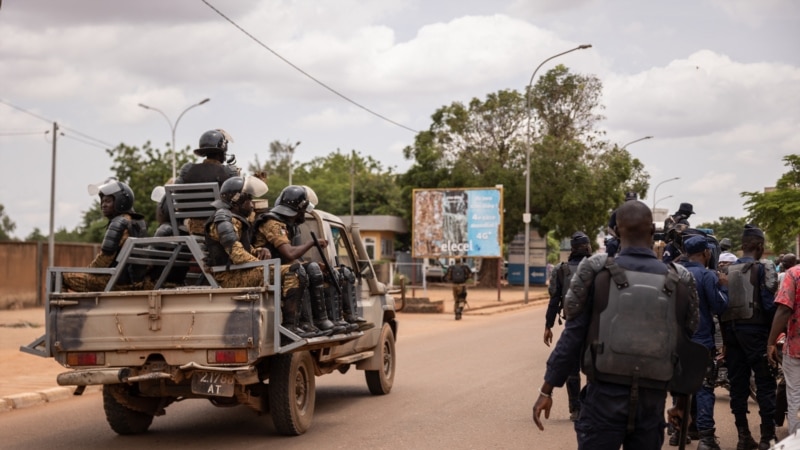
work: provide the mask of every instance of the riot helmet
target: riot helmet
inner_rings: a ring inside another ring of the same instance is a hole
[[[114,199],[114,211],[117,213],[127,213],[132,211],[134,202],[134,193],[128,185],[119,181],[115,178],[108,178],[104,183],[97,185],[93,184],[88,187],[90,195],[99,195],[101,202],[104,196],[112,196]]]
[[[288,217],[293,217],[297,216],[298,219],[303,220],[305,212],[313,210],[314,204],[309,201],[309,190],[313,194],[311,198],[316,199],[316,195],[313,190],[308,189],[304,186],[290,185],[283,189],[276,200],[275,205],[271,210],[276,213]]]
[[[252,176],[244,177],[239,176],[229,178],[224,182],[220,188],[220,200],[231,207],[240,205],[247,201],[257,197],[261,197],[268,192],[268,186],[260,179]],[[214,205],[219,207],[220,205]]]
[[[208,156],[209,154],[226,153],[228,149],[228,143],[234,141],[228,133],[221,129],[208,130],[200,136],[198,148],[194,150],[194,154],[201,156]]]

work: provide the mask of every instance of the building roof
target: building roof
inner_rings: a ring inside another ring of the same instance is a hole
[[[402,218],[397,216],[383,215],[341,215],[340,218],[345,225],[349,225],[351,221],[357,224],[361,230],[370,231],[389,231],[400,234],[409,233],[407,222]]]

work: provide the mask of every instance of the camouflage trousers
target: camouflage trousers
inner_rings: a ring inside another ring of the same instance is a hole
[[[452,291],[454,303],[454,309],[463,308],[466,303],[467,291],[466,284],[461,283],[457,284],[452,284]]]
[[[243,269],[221,272],[214,274],[214,277],[221,287],[226,288],[251,287],[262,286],[264,285],[264,276],[263,267],[254,267],[256,268]]]
[[[98,292],[105,291],[107,285],[111,277],[110,275],[85,273],[63,273],[63,282],[65,290],[76,292]],[[155,285],[149,280],[144,280],[141,282],[135,283],[132,285],[114,285],[111,290],[115,291],[130,290],[141,290],[152,289]]]

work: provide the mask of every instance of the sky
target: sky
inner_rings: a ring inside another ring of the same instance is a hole
[[[603,84],[601,128],[609,142],[621,146],[646,136],[654,137],[628,145],[627,150],[644,163],[652,187],[642,201],[675,212],[682,201],[694,204],[693,224],[746,216],[741,191],[763,191],[788,170],[781,158],[800,150],[800,3],[793,0],[681,0],[666,2],[583,0],[335,0],[190,0],[115,2],[96,0],[3,0],[0,9],[0,202],[17,227],[13,235],[24,239],[36,226],[46,235],[49,230],[53,150],[52,122],[64,127],[56,142],[54,198],[54,228],[74,229],[94,201],[85,188],[112,175],[110,159],[103,149],[123,143],[140,147],[149,141],[162,150],[171,141],[173,125],[177,148],[195,147],[202,132],[221,127],[234,138],[229,148],[244,169],[257,158],[267,160],[269,142],[301,143],[295,153],[295,164],[338,151],[357,151],[402,174],[414,163],[403,158],[402,149],[414,142],[415,130],[426,130],[436,109],[454,102],[466,102],[505,89],[525,90],[535,68],[549,57],[585,43],[590,49],[572,52],[546,63],[536,76],[562,63],[572,72],[596,76]],[[159,109],[163,114],[137,106],[141,103]],[[209,102],[185,111],[207,97]]]

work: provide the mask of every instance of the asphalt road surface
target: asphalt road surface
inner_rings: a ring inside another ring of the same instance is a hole
[[[277,435],[268,415],[259,416],[246,407],[218,408],[203,400],[191,400],[170,405],[165,416],[156,417],[148,433],[137,436],[118,436],[106,424],[101,397],[97,393],[40,406],[18,410],[0,415],[1,447],[5,449],[69,449],[112,448],[116,450],[150,448],[193,449],[261,448],[304,449],[573,449],[577,447],[572,424],[568,419],[566,392],[562,389],[555,390],[555,406],[543,432],[536,429],[531,418],[531,410],[550,350],[542,342],[545,306],[533,306],[523,309],[486,316],[468,316],[457,322],[448,314],[401,314],[397,347],[397,369],[393,391],[387,396],[370,396],[362,371],[352,370],[343,375],[337,372],[317,378],[317,400],[313,426],[307,433],[296,438]],[[717,426],[723,449],[735,449],[736,435],[725,392],[718,389]],[[755,405],[751,404],[751,427],[757,439],[758,427]],[[784,427],[779,429],[779,438],[787,435]],[[694,442],[686,448],[697,448]]]

